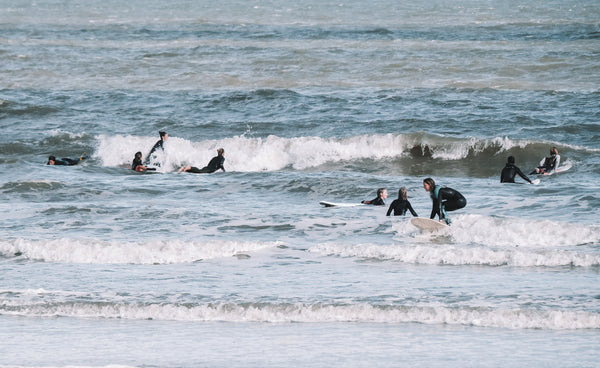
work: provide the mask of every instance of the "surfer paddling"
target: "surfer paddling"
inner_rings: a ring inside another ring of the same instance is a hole
[[[67,158],[56,159],[56,157],[52,155],[48,157],[47,165],[66,166],[71,166],[76,165],[83,160],[87,158],[84,153],[79,159],[75,159]]]
[[[208,165],[200,169],[196,167],[190,166],[184,166],[179,169],[178,172],[182,172],[183,171],[193,173],[212,173],[220,169],[225,172],[224,164],[225,158],[224,156],[225,152],[223,148],[219,148],[217,151],[217,156],[213,157],[208,164]]]
[[[467,202],[464,196],[457,191],[451,188],[436,185],[434,180],[431,178],[425,178],[423,182],[424,189],[429,193],[432,200],[432,209],[430,219],[434,219],[437,214],[439,218],[439,222],[443,222],[449,225],[451,222],[447,215],[447,212],[456,210],[466,207]]]
[[[385,204],[384,200],[388,197],[388,193],[386,188],[379,188],[377,191],[377,196],[374,200],[367,201],[364,200],[360,202],[364,204],[377,205],[385,205]]]

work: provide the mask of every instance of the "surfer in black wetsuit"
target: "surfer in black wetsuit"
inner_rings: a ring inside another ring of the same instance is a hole
[[[405,187],[401,187],[398,193],[398,199],[393,200],[388,209],[386,216],[390,216],[391,211],[394,210],[394,216],[404,216],[408,209],[414,217],[418,217],[417,213],[413,209],[410,203],[407,199],[407,191]]]
[[[513,156],[509,156],[506,165],[502,170],[500,179],[501,183],[515,183],[514,179],[517,174],[526,181],[533,185],[531,180],[526,176],[522,172],[515,164],[515,159]]]
[[[218,155],[212,158],[208,164],[208,165],[200,169],[196,167],[190,166],[184,166],[179,169],[178,172],[182,172],[183,171],[193,173],[212,173],[220,169],[224,172],[226,171],[224,167],[224,163],[225,159],[224,154],[225,153],[223,148],[219,148],[217,151]]]
[[[76,165],[87,157],[83,155],[78,159],[65,158],[61,158],[60,160],[56,159],[55,156],[50,155],[48,159],[47,165],[67,166],[71,166]]]
[[[556,147],[552,147],[550,151],[550,156],[544,158],[540,161],[539,166],[532,171],[529,175],[537,174],[541,174],[548,175],[553,173],[558,167],[560,163],[560,156]]]
[[[158,150],[164,151],[164,143],[168,138],[168,133],[167,133],[163,131],[159,131],[159,133],[161,140],[157,141],[148,154],[143,162],[147,165],[150,163],[153,153]]]
[[[157,170],[154,168],[149,168],[144,165],[143,164],[141,158],[142,158],[142,154],[141,152],[137,152],[133,160],[132,164],[131,169],[137,172],[141,172],[148,171],[146,170],[152,171]]]
[[[431,178],[425,178],[423,182],[424,189],[429,192],[433,203],[430,219],[433,219],[437,213],[440,222],[444,222],[449,225],[451,221],[447,216],[446,212],[460,209],[466,206],[467,202],[464,196],[460,193],[452,188],[444,187],[435,184],[434,180]]]
[[[385,205],[385,204],[384,200],[388,197],[388,193],[386,188],[379,188],[377,191],[377,196],[375,199],[368,201],[362,201],[360,202],[364,204],[377,205]]]

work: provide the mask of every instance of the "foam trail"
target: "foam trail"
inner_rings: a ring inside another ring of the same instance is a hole
[[[108,242],[106,241],[63,239],[34,241],[22,239],[14,240],[0,240],[0,255],[6,257],[22,256],[28,259],[49,262],[112,264],[166,264],[195,262],[199,260],[233,256],[251,252],[257,252],[261,250],[278,246],[279,242],[209,241],[205,242],[195,241],[188,242],[175,240],[165,241],[155,241],[132,243],[123,243],[115,241]]]
[[[108,303],[69,302],[46,304],[25,304],[7,303],[1,302],[0,313],[5,315],[45,317],[105,318],[143,320],[167,320],[201,322],[229,322],[242,323],[251,322],[274,323],[412,323],[460,325],[517,329],[540,329],[557,330],[600,329],[600,314],[586,311],[549,311],[533,309],[516,309],[463,306],[455,307],[441,306],[348,304],[350,305],[290,303],[214,303],[192,305],[188,304]]]

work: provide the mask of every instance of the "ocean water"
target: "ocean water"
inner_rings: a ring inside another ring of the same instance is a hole
[[[598,367],[600,359],[600,33],[600,4],[596,1],[370,1],[131,1],[0,1],[0,304],[0,367],[575,367]],[[378,187],[389,189],[388,206],[403,185],[418,216],[429,217],[431,202],[421,183],[426,176],[460,191],[468,200],[467,207],[450,214],[454,223],[446,233],[422,233],[404,217],[386,217],[387,207],[366,206],[323,208],[319,200],[353,203],[374,198]],[[539,185],[499,184],[499,174],[510,154],[527,174],[555,145],[568,171],[540,178]],[[129,169],[135,152],[149,153],[161,129],[170,133],[155,173],[136,173]],[[226,150],[225,172],[203,175],[176,172],[182,165],[204,166],[221,146]],[[71,167],[45,166],[48,155],[86,159]]]

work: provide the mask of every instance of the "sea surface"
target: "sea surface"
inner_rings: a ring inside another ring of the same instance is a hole
[[[596,0],[419,1],[201,0],[88,0],[0,0],[0,367],[506,367],[600,367],[600,3]],[[427,177],[463,193],[469,204],[451,214],[452,226],[445,232],[420,232],[407,217],[386,217],[387,208],[403,185],[418,216],[429,217],[432,203],[421,183]],[[509,155],[527,175],[555,145],[567,171],[539,178],[540,184],[500,184],[499,177]],[[129,168],[137,150],[147,155],[161,130],[170,136],[152,164],[157,171],[139,174]],[[182,165],[203,166],[224,147],[226,172],[210,174],[177,173]],[[322,207],[320,201],[352,203],[373,199],[378,188],[388,188],[387,206]],[[85,158],[76,166],[46,166],[48,156]]]

